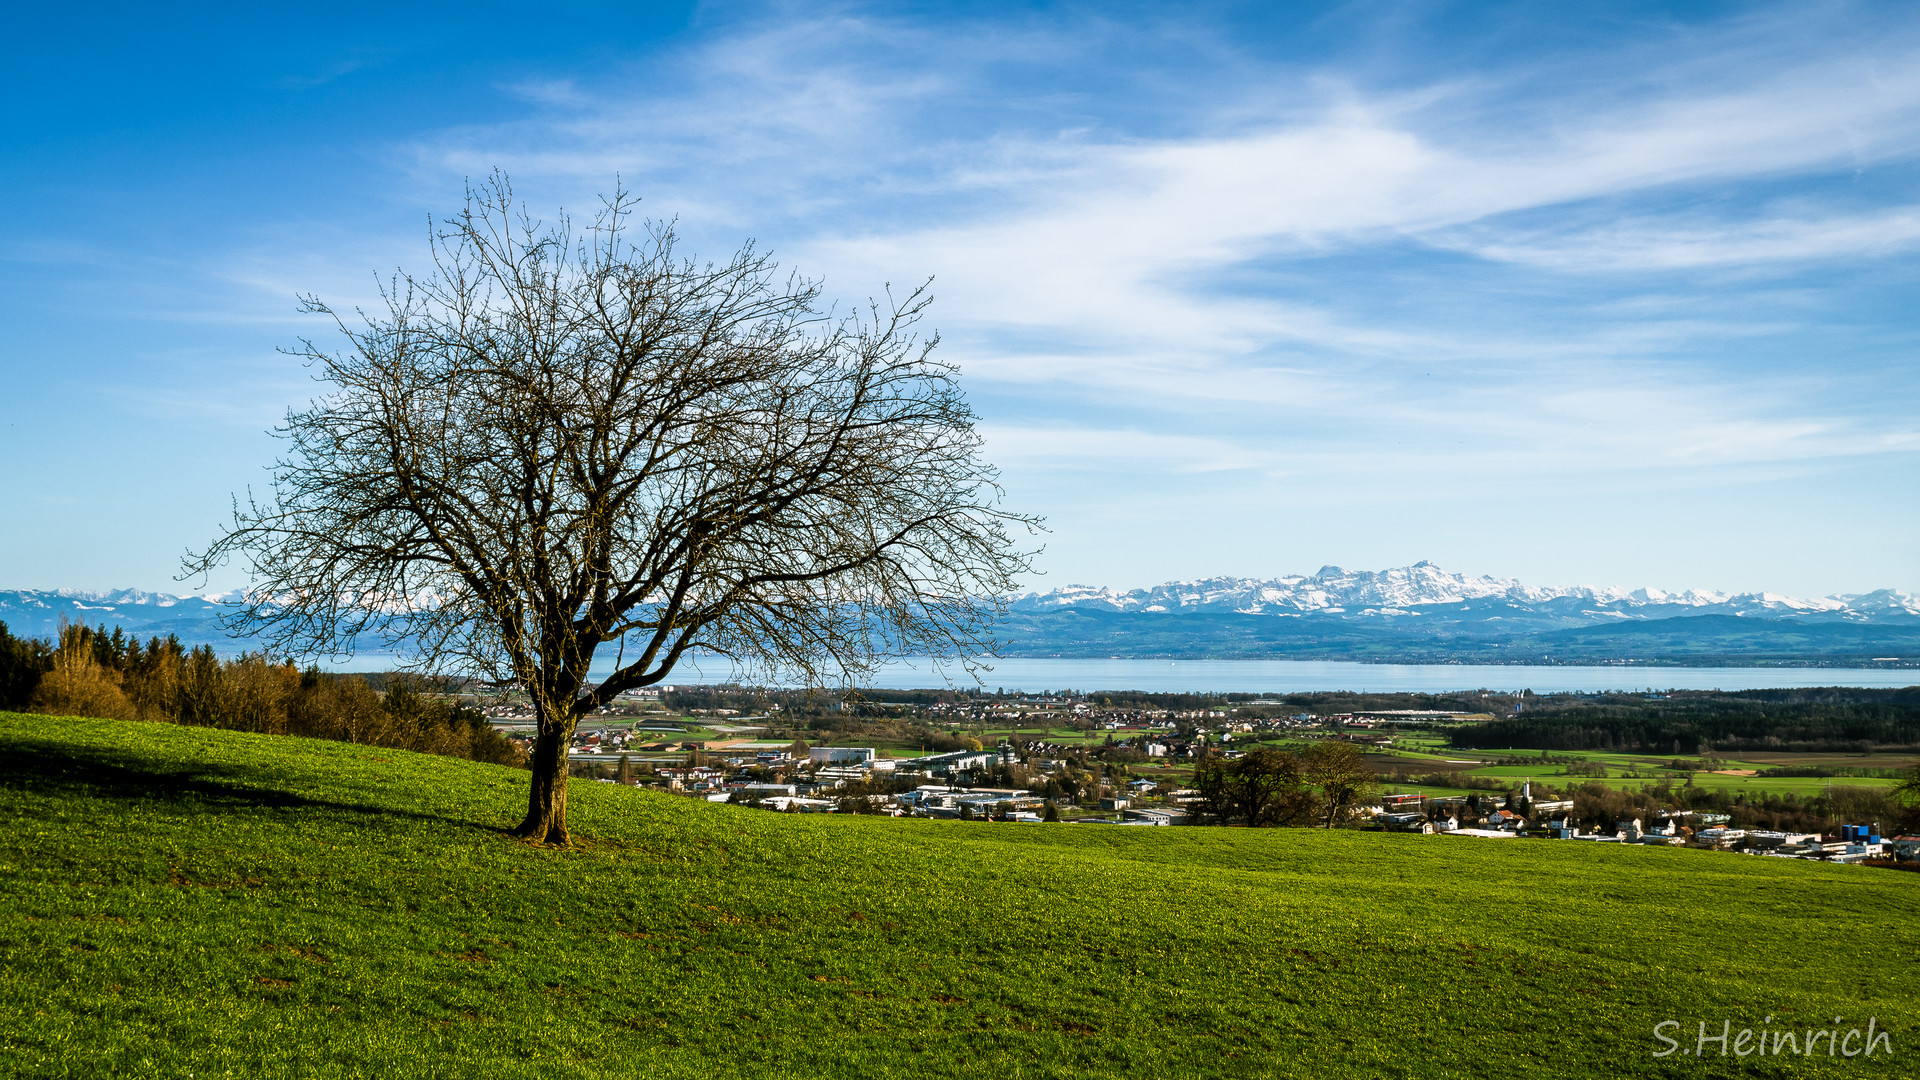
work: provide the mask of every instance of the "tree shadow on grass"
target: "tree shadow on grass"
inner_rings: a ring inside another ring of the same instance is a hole
[[[503,836],[511,829],[443,815],[356,802],[319,798],[264,785],[259,771],[231,765],[204,763],[179,770],[86,748],[17,742],[0,746],[0,788],[18,788],[40,796],[70,796],[183,803],[191,801],[214,806],[328,810],[350,814],[446,824]]]

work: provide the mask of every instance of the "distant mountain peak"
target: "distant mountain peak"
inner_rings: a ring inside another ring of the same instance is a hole
[[[1803,599],[1770,592],[1731,595],[1713,590],[1690,589],[1678,592],[1646,587],[1631,589],[1582,586],[1546,587],[1527,585],[1515,579],[1454,574],[1425,559],[1407,566],[1375,571],[1350,571],[1329,563],[1310,575],[1290,575],[1266,579],[1221,576],[1123,591],[1082,584],[1021,595],[1011,602],[1016,610],[1086,609],[1155,613],[1178,612],[1230,612],[1248,614],[1342,614],[1354,617],[1373,617],[1447,605],[1478,604],[1511,609],[1566,608],[1555,614],[1571,618],[1583,611],[1590,618],[1659,618],[1690,614],[1759,615],[1780,618],[1808,616],[1852,617],[1920,617],[1920,602],[1907,593],[1884,589],[1864,594]]]

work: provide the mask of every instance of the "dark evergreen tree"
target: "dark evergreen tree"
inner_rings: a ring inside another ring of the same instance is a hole
[[[20,638],[11,634],[4,622],[0,622],[0,709],[15,711],[24,709],[44,674],[52,668],[52,649],[44,642],[36,639]]]

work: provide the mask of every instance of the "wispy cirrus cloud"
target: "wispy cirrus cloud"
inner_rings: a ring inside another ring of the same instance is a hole
[[[1764,273],[1789,271],[1803,264],[1839,259],[1859,261],[1902,255],[1920,249],[1920,207],[1906,206],[1858,213],[1814,213],[1808,216],[1768,216],[1743,220],[1710,219],[1684,213],[1601,224],[1557,232],[1527,234],[1525,230],[1511,230],[1480,243],[1468,236],[1458,246],[1482,258],[1523,263],[1572,273],[1615,272],[1635,273],[1726,267]]]

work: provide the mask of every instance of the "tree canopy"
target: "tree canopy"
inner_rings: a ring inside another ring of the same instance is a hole
[[[1320,822],[1330,828],[1347,818],[1363,796],[1378,788],[1377,776],[1365,765],[1363,753],[1351,743],[1325,739],[1297,751],[1260,746],[1236,758],[1208,757],[1196,768],[1194,785],[1201,797],[1196,807],[1202,816],[1223,824],[1242,824],[1252,827]]]

